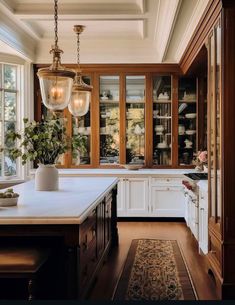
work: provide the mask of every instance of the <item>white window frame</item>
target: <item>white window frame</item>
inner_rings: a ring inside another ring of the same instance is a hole
[[[13,65],[17,66],[17,83],[16,87],[17,93],[16,118],[16,130],[20,132],[23,130],[23,118],[27,118],[32,121],[34,117],[33,80],[33,67],[31,62],[27,62],[21,58],[11,55],[0,53],[0,63],[3,65]],[[16,161],[16,166],[17,176],[4,177],[4,168],[0,179],[0,184],[9,181],[9,183],[19,182],[29,180],[30,176],[29,172],[32,165],[30,162],[23,166],[19,157]],[[3,91],[9,91],[5,90]]]

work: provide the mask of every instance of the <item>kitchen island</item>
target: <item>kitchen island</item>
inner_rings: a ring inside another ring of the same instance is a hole
[[[20,194],[17,207],[0,207],[0,239],[1,245],[7,244],[18,246],[31,244],[30,246],[51,248],[51,260],[50,273],[46,280],[50,279],[51,293],[51,298],[55,298],[76,299],[85,297],[91,285],[110,249],[112,245],[117,244],[118,240],[116,221],[116,200],[118,179],[113,177],[100,178],[90,177],[73,177],[68,178],[60,178],[59,183],[59,191],[51,192],[34,191],[34,180],[15,186],[14,191]],[[59,291],[59,295],[53,295],[53,291]]]

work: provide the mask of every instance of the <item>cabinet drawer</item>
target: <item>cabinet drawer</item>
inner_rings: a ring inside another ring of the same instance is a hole
[[[81,254],[80,259],[80,287],[83,288],[87,283],[95,270],[95,267],[97,263],[96,246],[96,240],[92,240],[92,241],[89,246],[89,248],[84,252],[86,253]]]
[[[151,181],[152,186],[165,185],[175,185],[179,186],[177,185],[182,185],[182,178],[152,178]]]
[[[80,258],[83,259],[83,256],[89,256],[91,251],[94,244],[96,244],[97,234],[97,226],[96,213],[96,209],[92,211],[92,212],[81,225],[80,230]]]
[[[80,236],[82,236],[84,232],[86,232],[90,227],[96,223],[96,218],[97,214],[96,212],[96,208],[92,210],[92,211],[83,222],[80,226]]]
[[[209,252],[211,259],[218,267],[220,271],[221,269],[222,253],[221,249],[221,245],[219,241],[213,235],[209,234]]]

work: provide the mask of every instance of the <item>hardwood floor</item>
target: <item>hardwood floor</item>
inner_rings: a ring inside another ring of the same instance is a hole
[[[110,300],[116,286],[126,258],[132,239],[145,238],[168,239],[177,240],[181,248],[192,278],[199,300],[213,300],[217,299],[213,280],[207,273],[206,262],[205,257],[198,254],[198,245],[185,223],[175,222],[118,222],[119,238],[119,246],[113,250],[106,263],[103,267],[94,285],[94,287],[90,293],[89,300]]]

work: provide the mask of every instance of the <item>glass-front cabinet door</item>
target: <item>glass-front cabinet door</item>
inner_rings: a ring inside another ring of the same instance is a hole
[[[197,153],[197,107],[196,84],[196,78],[179,78],[178,96],[179,100],[178,107],[178,163],[183,166],[188,165],[193,165],[195,156]]]
[[[209,90],[208,94],[209,102],[209,140],[208,138],[209,144],[209,171],[210,169],[209,178],[209,189],[211,206],[210,207],[210,215],[215,218],[215,194],[216,196],[215,189],[215,94],[214,90],[215,76],[215,69],[214,65],[215,61],[215,56],[214,51],[215,53],[214,35],[211,35],[209,39],[209,63],[208,61],[209,68],[208,72],[209,78]]]
[[[145,81],[145,76],[141,75],[133,75],[131,76],[126,76],[125,82],[126,84],[126,132],[126,163],[145,164]]]
[[[120,94],[120,77],[115,75],[105,76],[100,76],[99,82],[100,84],[99,98],[100,98],[100,147],[100,165],[104,165],[119,164],[119,150],[120,134],[119,136],[120,122],[119,118],[120,116],[120,104],[119,100]]]
[[[90,113],[91,105],[89,105],[89,108],[88,113],[81,117],[72,117],[72,136],[77,138],[78,139],[80,143],[80,147],[78,149],[74,149],[72,152],[72,166],[80,166],[87,165],[91,164],[91,121],[90,117],[91,115]],[[91,78],[88,76],[83,76],[83,80],[86,84],[90,85],[91,83]]]
[[[208,107],[210,120],[209,121],[209,129],[210,131],[208,140],[209,148],[209,185],[210,217],[210,222],[213,226],[217,224],[220,231],[219,225],[221,220],[221,188],[222,190],[221,181],[221,28],[220,23],[215,26],[214,30],[209,38],[208,48],[209,60],[208,64],[209,84],[208,93],[209,109]]]
[[[215,39],[216,47],[215,52],[216,50],[215,59],[216,76],[215,85],[215,95],[216,105],[215,109],[216,115],[216,129],[215,127],[216,133],[216,147],[215,145],[216,153],[216,220],[219,224],[221,221],[221,212],[222,208],[221,201],[221,149],[221,87],[221,32],[221,27],[220,22],[215,28]]]
[[[171,152],[172,150],[172,93],[171,76],[154,76],[153,79],[153,164],[156,165],[168,166],[172,164]]]

